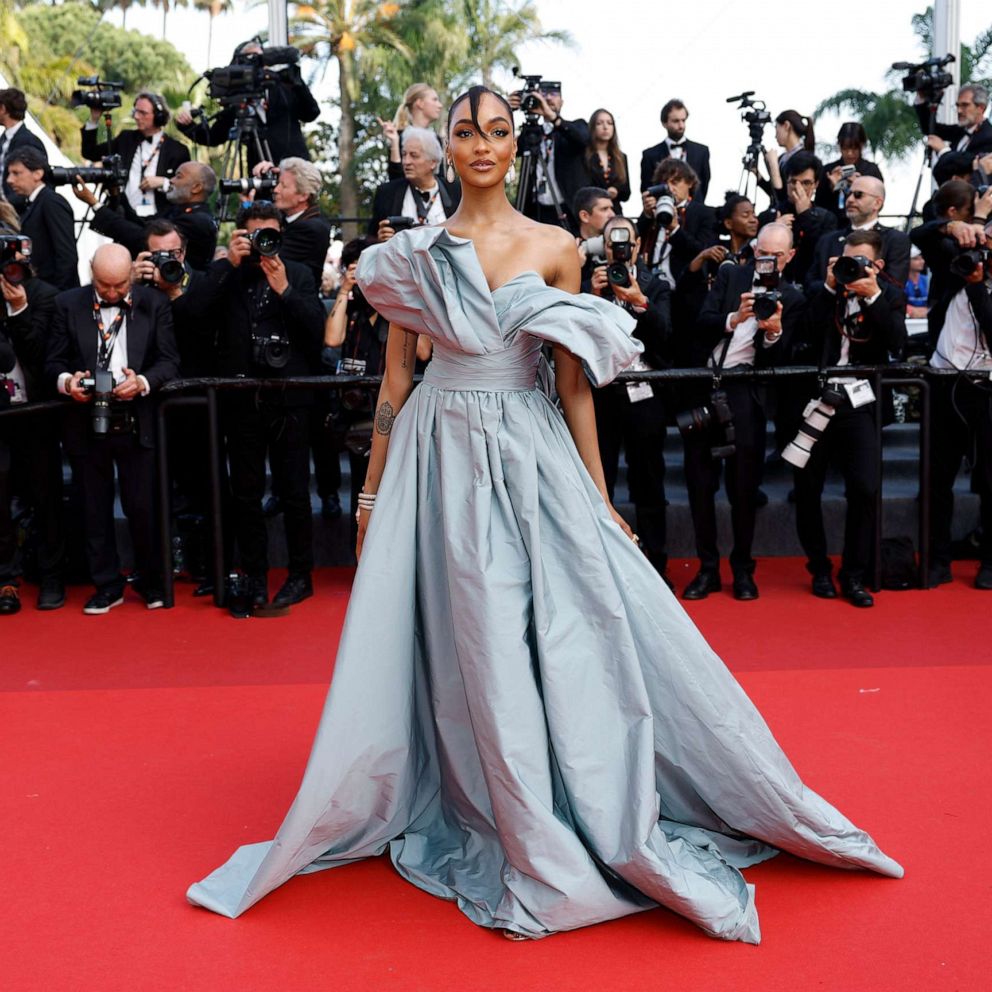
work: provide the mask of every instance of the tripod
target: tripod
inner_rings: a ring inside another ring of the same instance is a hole
[[[250,176],[250,170],[248,164],[248,147],[253,150],[257,161],[271,161],[271,154],[267,140],[261,130],[261,124],[255,98],[250,97],[237,103],[236,119],[221,153],[221,175],[227,178],[246,178]],[[228,215],[228,201],[224,199],[218,219],[222,221],[231,219]]]
[[[534,197],[537,190],[537,165],[541,163],[545,185],[551,197],[558,224],[568,230],[568,222],[557,185],[551,172],[544,130],[537,122],[537,115],[527,114],[518,136],[518,147],[521,157],[521,168],[515,204],[517,210],[526,214],[526,209]]]
[[[922,184],[924,173],[933,167],[934,150],[928,145],[925,149],[922,163],[915,187],[910,209],[907,215],[905,233],[909,233],[913,226],[913,221],[917,214],[917,204]],[[937,110],[943,96],[943,90],[933,95],[929,104],[929,119],[927,134],[933,134],[935,130]]]
[[[756,195],[759,187],[758,164],[764,151],[760,141],[752,141],[748,146],[742,160],[742,170],[738,185],[738,192],[749,199],[752,203],[756,203]]]

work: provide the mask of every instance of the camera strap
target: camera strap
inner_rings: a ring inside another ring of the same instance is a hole
[[[100,300],[94,296],[93,311],[94,319],[99,336],[97,360],[100,368],[105,371],[109,371],[111,359],[116,340],[121,329],[127,312],[130,308],[131,300],[129,295],[117,305],[118,312],[108,329],[104,324]]]
[[[714,371],[712,385],[713,390],[719,389],[722,378],[723,367],[728,353],[733,336],[732,334],[725,334],[719,357],[713,371]]]

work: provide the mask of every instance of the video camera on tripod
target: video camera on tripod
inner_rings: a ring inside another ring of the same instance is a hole
[[[954,80],[951,73],[944,71],[944,67],[956,61],[954,54],[949,54],[942,57],[933,57],[921,63],[897,62],[892,64],[892,69],[908,73],[902,79],[903,90],[907,92],[918,93],[932,106],[936,107],[940,103],[946,89],[953,84]]]
[[[75,108],[84,106],[106,112],[120,107],[122,102],[121,92],[125,86],[122,82],[102,80],[97,76],[87,76],[77,78],[77,85],[83,88],[72,91],[70,98],[70,107]]]
[[[764,127],[771,123],[771,116],[764,101],[751,99],[756,91],[745,91],[741,94],[725,99],[729,103],[738,103],[741,111],[741,120],[748,125],[749,137],[749,144],[742,161],[745,170],[749,172],[756,171],[758,162],[763,152],[763,139]]]
[[[299,74],[300,52],[294,46],[264,48],[259,52],[251,52],[240,55],[232,65],[206,70],[202,76],[208,80],[208,95],[224,106],[238,106],[247,102],[264,99],[266,85],[288,73]],[[285,66],[281,70],[273,71],[273,66]]]

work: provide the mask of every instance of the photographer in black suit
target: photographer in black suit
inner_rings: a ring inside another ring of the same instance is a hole
[[[278,69],[269,68],[264,71],[259,135],[267,144],[271,160],[277,162],[289,157],[310,158],[300,123],[309,123],[319,117],[320,107],[302,77],[299,65],[294,63]],[[210,122],[202,118],[194,119],[190,112],[183,110],[176,115],[177,126],[182,133],[196,144],[213,147],[227,143],[237,119],[237,106],[225,106]],[[232,55],[232,65],[247,65],[263,54],[263,47],[257,38],[240,44]],[[248,167],[252,168],[263,160],[253,141],[245,143]]]
[[[112,244],[99,247],[92,260],[93,284],[57,296],[45,373],[61,393],[75,402],[65,421],[65,445],[83,496],[86,554],[95,592],[83,608],[86,614],[103,614],[122,603],[125,584],[117,552],[114,522],[114,468],[119,478],[121,503],[128,521],[140,583],[138,589],[150,610],[162,606],[160,554],[156,523],[156,465],[153,393],[178,374],[178,360],[168,302],[158,291],[131,283],[131,257],[123,246]],[[112,393],[101,393],[100,373],[110,373]],[[92,377],[96,384],[88,390],[82,380]]]
[[[641,383],[619,383],[593,391],[599,447],[608,491],[612,502],[621,446],[625,449],[630,497],[636,512],[636,529],[643,543],[643,550],[660,575],[665,576],[667,553],[664,445],[666,429],[665,403],[660,384]],[[607,264],[596,267],[591,278],[591,292],[618,305],[637,319],[634,335],[645,344],[644,354],[628,371],[659,369],[670,366],[671,311],[669,286],[639,262],[640,243],[634,223],[626,217],[612,217],[603,228]]]
[[[35,529],[38,536],[36,561],[40,583],[37,606],[41,611],[59,608],[65,600],[62,572],[64,561],[64,529],[62,523],[62,462],[59,441],[61,422],[50,413],[36,413],[32,419],[0,420],[0,588],[0,614],[19,611],[18,579],[21,572],[10,505],[14,491],[33,508]],[[8,362],[0,354],[0,407],[51,398],[51,390],[45,390],[44,373],[45,353],[57,290],[40,279],[32,277],[25,256],[14,256],[27,278],[13,282],[0,273],[0,350],[9,347]]]
[[[216,175],[210,166],[197,162],[188,161],[179,165],[165,195],[169,205],[158,217],[175,225],[183,237],[185,258],[192,269],[204,270],[212,263],[217,240],[217,223],[208,202],[216,185]],[[135,258],[146,246],[147,222],[129,218],[124,213],[109,206],[98,206],[97,196],[83,183],[77,182],[71,187],[75,196],[95,210],[90,225],[93,230],[125,246]]]
[[[757,497],[764,459],[767,415],[764,387],[748,381],[729,381],[722,386],[722,393],[686,390],[685,401],[692,401],[692,421],[700,425],[687,428],[680,422],[685,450],[685,470],[700,569],[683,593],[685,600],[701,599],[721,588],[715,506],[722,462],[725,462],[725,483],[731,510],[734,544],[730,555],[735,599],[755,600],[759,593],[753,578],[755,562],[751,555],[757,508]],[[758,235],[754,262],[744,265],[722,265],[694,325],[677,329],[679,356],[687,367],[709,367],[717,370],[744,367],[764,368],[784,363],[791,340],[805,319],[805,299],[799,289],[781,280],[781,274],[793,256],[791,233],[787,226],[776,223],[764,226]],[[769,317],[762,319],[755,311],[757,299],[773,291],[780,294]],[[724,406],[730,408],[735,436],[732,441],[726,431]],[[713,421],[710,427],[701,424],[699,412],[705,405]],[[733,454],[725,449],[733,443]]]
[[[708,146],[688,140],[685,135],[688,112],[683,101],[672,98],[661,109],[661,122],[668,134],[664,141],[643,151],[641,163],[641,183],[640,188],[642,192],[655,183],[654,175],[659,162],[669,157],[685,161],[693,170],[699,179],[696,197],[699,203],[705,202],[710,181],[710,154]]]
[[[613,202],[607,190],[597,187],[583,187],[576,194],[573,204],[573,210],[579,223],[577,239],[581,267],[581,292],[590,292],[592,275],[597,266],[603,265],[606,259],[605,243],[599,244],[606,223],[616,215]]]
[[[589,127],[585,120],[568,120],[561,116],[563,101],[560,84],[543,81],[538,89],[529,94],[536,102],[535,113],[542,118],[543,136],[530,200],[521,207],[525,215],[543,223],[562,224],[566,219],[571,230],[577,230],[577,221],[571,211],[575,195],[579,189],[588,184],[585,162],[585,152],[590,143]],[[520,108],[524,95],[521,90],[509,94],[508,101],[513,111]],[[556,200],[564,213],[564,218],[558,215]],[[518,147],[518,154],[522,154],[522,149]]]
[[[8,158],[15,151],[21,148],[30,147],[41,153],[47,164],[47,153],[41,139],[27,128],[24,122],[27,110],[26,95],[20,90],[15,88],[0,89],[0,127],[5,128],[0,138],[0,180],[2,180],[2,196],[17,209],[18,213],[22,213],[26,205],[24,198],[15,193],[8,183],[6,168]]]
[[[793,465],[798,536],[806,554],[815,597],[836,598],[823,521],[821,499],[828,464],[835,463],[843,473],[847,506],[842,561],[839,577],[843,595],[856,607],[871,607],[875,601],[864,585],[869,578],[876,525],[876,501],[880,480],[880,452],[877,425],[882,412],[867,380],[852,375],[832,374],[814,400],[818,400],[814,428],[824,433],[810,448],[810,434],[803,434],[785,448],[784,457]],[[878,278],[884,266],[881,234],[869,229],[848,234],[841,257],[830,260],[823,288],[811,300],[806,328],[794,344],[795,359],[801,365],[816,364],[821,368],[851,365],[886,365],[891,357],[902,358],[906,340],[904,295],[896,287]],[[807,415],[802,431],[807,431],[814,418]]]
[[[918,92],[914,106],[922,132],[927,139],[927,143],[939,156],[947,151],[966,151],[974,157],[992,152],[992,124],[985,117],[989,101],[988,89],[983,85],[969,82],[959,89],[956,105],[958,123],[954,125],[936,123],[931,134],[928,98],[923,94]]]
[[[989,198],[977,198],[967,183],[955,180],[944,184],[934,197],[938,219],[911,232],[931,271],[929,324],[930,364],[932,368],[992,371],[992,300],[989,293],[990,267],[981,250],[988,244],[984,213],[975,217],[974,199],[986,210]],[[931,460],[931,566],[928,584],[932,586],[951,581],[951,530],[954,502],[953,485],[963,458],[972,459],[972,489],[979,495],[981,538],[976,588],[992,590],[992,402],[987,381],[963,376],[945,376],[931,382],[931,434],[939,441],[933,445]]]
[[[240,209],[226,259],[218,260],[211,269],[214,293],[224,319],[219,329],[218,358],[220,375],[271,378],[316,375],[323,333],[324,313],[311,272],[301,263],[279,258],[283,217],[275,205],[258,203]],[[272,602],[277,606],[288,606],[312,595],[313,556],[308,417],[313,398],[309,390],[294,390],[233,393],[224,409],[236,540],[249,586],[248,594],[253,607],[267,604],[267,534],[262,507],[267,450],[278,467],[289,559],[289,575]]]
[[[191,159],[186,145],[166,135],[163,129],[170,119],[170,113],[162,95],[145,91],[136,96],[132,113],[136,129],[122,131],[110,141],[98,142],[98,131],[103,111],[97,107],[91,108],[91,119],[82,127],[82,155],[91,161],[115,154],[121,157],[122,165],[129,175],[120,198],[120,206],[131,219],[147,218],[164,212],[169,204],[166,197],[171,181],[181,164]]]
[[[45,183],[47,160],[33,147],[17,149],[7,159],[8,180],[15,193],[24,197],[27,204],[21,218],[21,232],[32,240],[32,265],[37,276],[59,289],[67,289],[79,286],[77,254],[74,233],[74,221],[72,209],[67,200]]]

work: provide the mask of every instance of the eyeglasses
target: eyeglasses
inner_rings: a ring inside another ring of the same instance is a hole
[[[787,181],[787,185],[796,186],[801,186],[805,188],[813,188],[816,184],[816,180],[802,180],[791,178]]]
[[[969,100],[970,101],[957,101],[955,105],[958,108],[966,108],[975,105],[974,102]]]
[[[876,199],[875,195],[862,190],[852,190],[847,195],[847,199],[852,199],[859,200],[870,196]]]

